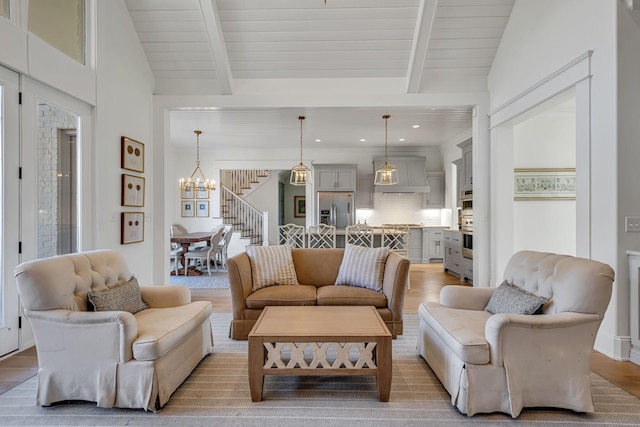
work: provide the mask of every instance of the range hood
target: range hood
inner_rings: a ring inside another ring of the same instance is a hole
[[[389,157],[388,161],[397,167],[399,183],[395,185],[379,185],[375,186],[375,192],[380,193],[429,193],[430,189],[425,171],[426,157],[413,156],[407,157]],[[373,158],[374,171],[382,166],[385,161],[385,157]]]

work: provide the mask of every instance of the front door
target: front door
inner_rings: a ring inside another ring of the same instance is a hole
[[[19,155],[20,151],[19,130],[20,117],[19,110],[19,75],[5,68],[0,66],[0,191],[2,208],[0,212],[0,344],[0,356],[18,350],[19,346],[19,303],[17,291],[13,275],[13,268],[19,263],[19,232],[20,204]]]

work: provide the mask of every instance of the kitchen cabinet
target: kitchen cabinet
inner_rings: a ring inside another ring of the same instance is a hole
[[[444,242],[444,258],[443,267],[444,271],[463,279],[464,276],[462,256],[461,252],[462,248],[462,243],[461,232],[454,230],[444,230],[443,234]]]
[[[434,260],[442,260],[444,252],[444,241],[443,228],[430,227],[428,228],[423,228],[423,232],[422,236],[423,240],[423,256],[422,263],[428,263]]]
[[[416,227],[411,227],[409,233],[409,253],[408,253],[411,263],[422,263],[423,245],[423,232],[422,228]]]
[[[461,195],[462,173],[462,159],[458,159],[452,163],[456,166],[456,187],[455,208],[462,208],[461,199]]]
[[[445,207],[445,193],[444,189],[445,185],[445,172],[427,172],[426,175],[430,191],[424,195],[424,209],[441,209]]]
[[[315,181],[316,185],[315,186],[316,191],[355,191],[356,183],[356,164],[320,164],[314,165]]]
[[[461,165],[462,163],[461,184],[461,191],[469,190],[473,190],[473,172],[472,149],[472,140],[470,139],[457,145],[462,151]]]
[[[462,259],[463,275],[462,279],[470,283],[473,283],[473,259],[464,257]]]
[[[374,175],[372,174],[365,175],[358,175],[356,181],[356,208],[370,209],[374,208],[374,183],[373,185]]]

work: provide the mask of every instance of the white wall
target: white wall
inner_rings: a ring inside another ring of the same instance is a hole
[[[154,234],[151,229],[153,218],[153,192],[155,184],[152,178],[154,167],[153,160],[154,142],[152,136],[152,101],[153,79],[126,8],[123,1],[97,1],[97,9],[97,100],[95,126],[95,147],[96,169],[94,173],[95,181],[93,187],[96,209],[96,221],[88,226],[95,227],[95,248],[112,248],[118,250],[127,258],[131,271],[136,274],[141,285],[152,285]],[[120,206],[121,191],[120,187],[121,175],[125,172],[146,178],[145,208],[125,208]],[[146,216],[144,242],[126,245],[120,245],[120,213],[126,211],[144,211]],[[128,136],[145,144],[145,172],[140,174],[120,169],[121,136]]]
[[[619,245],[618,182],[616,111],[616,8],[624,3],[598,0],[539,0],[537,1],[516,1],[489,76],[491,110],[504,106],[509,107],[506,103],[582,55],[591,50],[590,69],[592,76],[589,87],[590,128],[584,149],[590,152],[584,159],[585,163],[577,165],[578,172],[588,175],[588,192],[578,196],[590,198],[590,208],[585,212],[578,210],[576,214],[578,223],[587,215],[586,228],[578,238],[588,242],[583,250],[589,257],[610,264],[616,271],[618,279],[615,284],[612,300],[602,325],[596,347],[605,354],[619,356],[624,353],[629,331],[628,292],[625,273],[620,272],[626,268],[624,252]],[[509,231],[502,232],[498,224],[492,223],[494,239],[492,246],[508,246],[513,236]],[[538,94],[552,96],[551,83],[538,87]],[[505,263],[503,251],[491,262],[498,266]],[[500,190],[500,182],[492,181],[491,190],[496,198],[495,192]],[[491,145],[500,144],[495,138],[498,134],[493,131]],[[494,204],[493,209],[504,209],[502,205]]]

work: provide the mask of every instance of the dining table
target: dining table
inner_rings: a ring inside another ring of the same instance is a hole
[[[170,241],[181,245],[182,249],[182,253],[180,257],[181,266],[185,267],[185,255],[189,250],[190,245],[200,242],[206,242],[209,246],[214,232],[209,230],[208,232],[193,232],[180,235],[171,236]],[[202,275],[203,273],[194,267],[187,270],[187,275],[192,276]],[[173,272],[170,274],[174,275],[177,273]],[[182,269],[178,269],[179,272]]]

